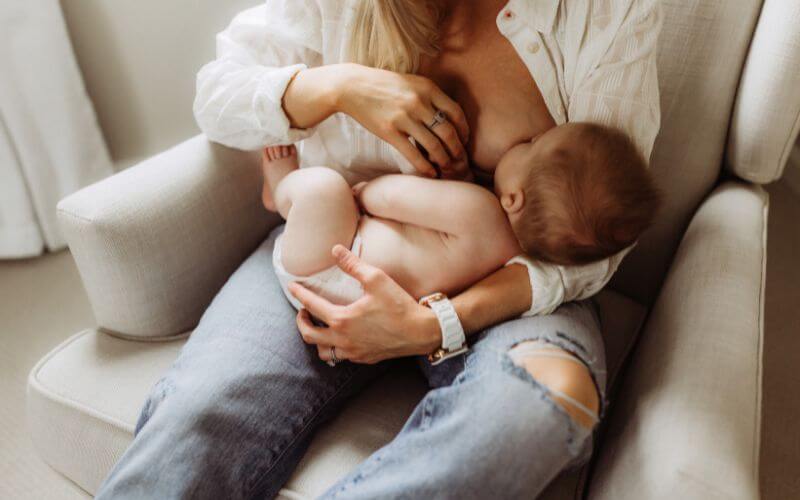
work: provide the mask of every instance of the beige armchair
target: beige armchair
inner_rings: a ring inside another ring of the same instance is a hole
[[[546,491],[544,498],[757,498],[764,280],[768,197],[758,185],[779,178],[800,125],[800,32],[796,28],[800,7],[797,2],[745,0],[664,0],[665,22],[658,59],[663,123],[651,163],[667,198],[660,220],[628,257],[612,283],[599,297],[612,385],[610,416],[600,430],[600,443],[589,466],[562,474]],[[92,303],[98,327],[77,333],[42,359],[30,373],[28,405],[31,433],[42,455],[50,465],[92,494],[129,443],[138,411],[150,387],[170,364],[207,305],[231,273],[278,221],[259,206],[260,175],[255,155],[212,145],[201,135],[61,201],[58,215]],[[282,494],[287,498],[311,497],[320,492],[392,437],[426,389],[419,376],[411,372],[390,374],[358,398],[320,433]]]

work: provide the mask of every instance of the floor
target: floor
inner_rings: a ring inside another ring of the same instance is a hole
[[[92,312],[70,253],[63,251],[35,259],[8,261],[0,261],[0,364],[0,499],[39,499],[60,500],[85,498],[89,497],[81,489],[49,468],[36,453],[28,434],[25,422],[25,391],[27,374],[38,359],[71,334],[94,324]]]
[[[58,343],[81,328],[93,325],[92,313],[70,254],[65,251],[35,259],[0,262],[0,415],[0,499],[70,499],[88,497],[79,488],[50,469],[36,454],[25,428],[25,383],[28,372],[36,361]],[[795,369],[800,348],[800,266],[795,259],[800,247],[800,233],[797,222],[800,217],[800,194],[795,194],[784,182],[769,187],[771,202],[767,295],[761,473],[763,499],[772,500],[800,497],[800,433],[797,428],[800,418],[800,370]]]

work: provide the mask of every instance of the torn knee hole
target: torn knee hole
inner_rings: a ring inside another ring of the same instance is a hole
[[[514,364],[526,370],[538,383],[547,388],[552,399],[568,413],[574,421],[586,428],[592,428],[598,422],[599,398],[596,386],[586,365],[578,358],[560,347],[540,341],[531,341],[518,344],[507,352]]]

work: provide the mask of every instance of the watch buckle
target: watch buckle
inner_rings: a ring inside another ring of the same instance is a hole
[[[448,351],[443,348],[439,348],[427,356],[428,360],[432,366],[438,365],[446,360],[464,353],[468,351],[468,347],[466,344],[453,351]]]

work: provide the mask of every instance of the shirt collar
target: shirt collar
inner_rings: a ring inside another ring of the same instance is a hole
[[[530,24],[536,30],[543,33],[550,33],[553,31],[556,17],[561,0],[510,0],[504,9],[509,9],[522,16],[525,22]]]

